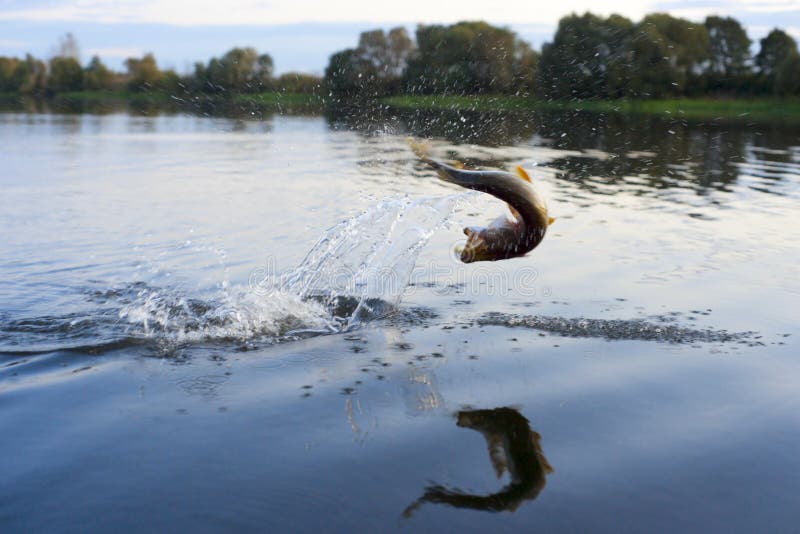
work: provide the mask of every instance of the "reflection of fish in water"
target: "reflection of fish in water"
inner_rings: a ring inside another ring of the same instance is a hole
[[[535,190],[527,173],[522,167],[517,166],[514,174],[503,171],[471,171],[456,168],[428,157],[424,146],[409,139],[410,147],[420,159],[434,168],[442,180],[467,188],[487,193],[507,203],[514,219],[513,221],[504,216],[494,221],[488,227],[468,227],[463,229],[468,241],[460,252],[460,260],[467,263],[478,261],[493,261],[522,256],[536,247],[544,238],[547,228],[554,220],[549,215],[544,201]]]
[[[504,511],[515,511],[523,501],[535,499],[545,486],[547,474],[553,471],[543,454],[540,445],[541,436],[530,428],[528,420],[515,409],[504,407],[488,410],[459,411],[457,418],[458,426],[480,431],[486,439],[491,461],[498,478],[507,470],[512,481],[499,492],[484,496],[468,494],[457,490],[452,490],[439,485],[428,487],[422,496],[405,509],[404,516],[410,517],[415,510],[425,502],[447,504],[453,507],[475,509],[495,512]]]

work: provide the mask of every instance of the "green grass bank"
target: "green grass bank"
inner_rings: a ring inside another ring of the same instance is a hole
[[[677,117],[705,120],[723,119],[749,120],[790,120],[800,122],[800,99],[774,99],[770,98],[748,99],[712,99],[708,98],[694,99],[624,100],[589,100],[562,102],[538,100],[524,97],[483,95],[465,96],[420,95],[407,95],[384,98],[383,102],[391,107],[402,109],[442,110],[487,112],[496,111],[527,111],[548,110],[635,113],[655,115],[667,115]]]

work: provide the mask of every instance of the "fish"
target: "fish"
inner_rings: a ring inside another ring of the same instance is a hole
[[[507,472],[511,480],[506,486],[496,493],[485,495],[477,495],[439,485],[429,486],[420,498],[415,501],[404,510],[403,516],[408,518],[425,503],[445,504],[454,507],[488,511],[490,512],[515,511],[523,502],[535,499],[545,487],[547,475],[554,471],[542,452],[541,436],[531,428],[528,420],[515,408],[501,407],[493,409],[473,410],[464,410],[457,413],[457,426],[480,432],[485,438],[491,463],[498,478]]]
[[[408,143],[417,157],[434,169],[442,180],[465,188],[487,193],[507,203],[513,219],[504,215],[496,219],[485,227],[467,227],[462,230],[467,237],[465,245],[457,251],[461,261],[466,263],[503,260],[523,256],[538,246],[544,238],[548,227],[556,220],[549,216],[546,204],[541,195],[536,191],[528,174],[520,165],[515,168],[514,173],[498,170],[468,170],[447,164],[429,157],[425,145],[409,138]]]

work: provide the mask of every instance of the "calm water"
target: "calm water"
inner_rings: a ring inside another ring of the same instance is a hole
[[[800,327],[800,215],[800,128],[784,125],[713,123],[565,113],[494,118],[469,114],[399,115],[383,112],[321,116],[248,116],[232,119],[184,115],[0,113],[0,473],[0,527],[5,531],[202,530],[478,530],[566,532],[794,532],[800,500],[800,363],[796,354]],[[408,134],[430,137],[432,155],[479,167],[528,167],[557,221],[541,246],[526,257],[497,263],[460,264],[451,254],[465,225],[484,224],[503,212],[500,202],[444,184],[414,158],[404,141]]]

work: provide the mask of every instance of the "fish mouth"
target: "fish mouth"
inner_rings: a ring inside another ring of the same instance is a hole
[[[454,257],[463,263],[471,263],[476,261],[475,256],[474,250],[466,246],[457,246],[453,248]]]
[[[464,232],[468,237],[466,241],[459,245],[456,245],[453,249],[454,256],[463,263],[471,263],[478,260],[476,257],[479,251],[479,245],[476,246],[475,237],[469,233],[465,227]]]
[[[460,261],[467,264],[482,261],[491,261],[497,259],[491,255],[488,251],[480,247],[466,245],[462,247],[455,247],[454,251],[458,256]]]

